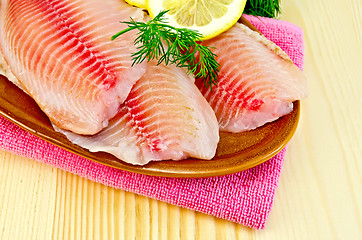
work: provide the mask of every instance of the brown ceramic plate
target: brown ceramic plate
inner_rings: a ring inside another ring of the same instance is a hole
[[[233,173],[245,170],[260,164],[277,154],[289,141],[293,135],[297,127],[300,113],[300,102],[295,100],[293,112],[271,123],[265,125],[254,130],[236,134],[224,132],[220,132],[220,140],[215,157],[211,160],[188,159],[180,161],[169,161],[152,162],[144,166],[139,166],[128,164],[107,153],[99,152],[93,153],[70,142],[62,134],[55,132],[48,118],[40,109],[32,98],[30,97],[0,74],[0,115],[8,119],[20,127],[41,138],[62,148],[96,162],[116,168],[128,171],[150,175],[172,177],[202,177],[224,175]],[[257,30],[242,17],[241,22],[253,29]]]

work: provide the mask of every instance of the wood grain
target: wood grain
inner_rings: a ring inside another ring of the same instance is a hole
[[[305,66],[304,71],[309,80],[310,97],[302,103],[302,111],[300,125],[289,146],[273,209],[268,220],[266,229],[259,231],[199,213],[177,207],[155,200],[107,187],[23,157],[0,151],[0,239],[208,239],[362,239],[362,162],[359,158],[362,154],[362,97],[362,13],[362,2],[358,0],[339,1],[335,0],[284,0],[282,4],[282,19],[292,22],[305,30]]]

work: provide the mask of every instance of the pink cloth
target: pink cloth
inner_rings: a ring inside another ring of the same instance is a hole
[[[154,177],[123,171],[99,164],[70,153],[34,136],[11,123],[0,116],[0,148],[50,165],[109,186],[143,195],[149,197],[232,221],[257,229],[261,229],[265,227],[266,220],[271,210],[284,159],[285,149],[267,162],[248,170],[226,176],[188,179],[182,178],[176,178]],[[300,28],[287,22],[264,18],[246,16],[260,31],[286,51],[295,63],[301,68],[303,64],[303,33]]]

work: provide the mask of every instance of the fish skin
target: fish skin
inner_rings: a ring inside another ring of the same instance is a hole
[[[109,126],[94,136],[83,136],[59,129],[72,142],[93,152],[101,151],[110,153],[128,163],[139,165],[144,165],[151,161],[157,161],[170,159],[179,160],[191,157],[202,159],[210,159],[214,157],[219,139],[219,131],[216,117],[212,109],[194,84],[194,77],[187,74],[183,69],[170,65],[166,66],[162,64],[157,66],[156,60],[148,63],[146,72],[140,80],[133,87],[127,99],[120,109],[119,113],[110,122]]]
[[[242,24],[236,23],[232,28],[216,37],[212,39],[204,41],[202,45],[214,47],[212,51],[217,55],[216,59],[220,65],[217,86],[213,86],[212,91],[203,85],[203,79],[197,79],[196,84],[211,106],[214,110],[218,120],[221,131],[237,132],[241,132],[253,129],[275,120],[282,116],[291,112],[293,108],[292,102],[296,100],[305,98],[308,94],[307,84],[306,79],[301,70],[293,64],[291,60],[286,53],[282,51],[279,47],[258,33],[250,29]]]
[[[119,22],[131,19],[140,20],[144,17],[142,10],[130,6],[123,1],[115,0],[107,0],[103,1],[89,0],[0,0],[0,50],[13,75],[17,78],[16,84],[34,99],[55,125],[79,134],[95,134],[108,125],[108,120],[116,115],[120,106],[128,95],[133,85],[145,72],[146,65],[142,64],[131,67],[132,63],[131,55],[136,49],[133,43],[136,36],[134,32],[129,32],[112,41],[110,39],[112,35],[127,27]]]

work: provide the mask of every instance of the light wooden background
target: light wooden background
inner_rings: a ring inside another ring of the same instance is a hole
[[[301,26],[305,32],[306,47],[305,58],[305,72],[308,78],[311,93],[308,99],[302,102],[302,113],[300,125],[289,147],[273,209],[264,230],[252,230],[243,226],[192,211],[183,209],[154,200],[97,184],[60,170],[0,150],[0,239],[160,239],[321,239],[362,239],[362,108],[362,0],[283,0],[282,5],[283,14],[281,18]]]

